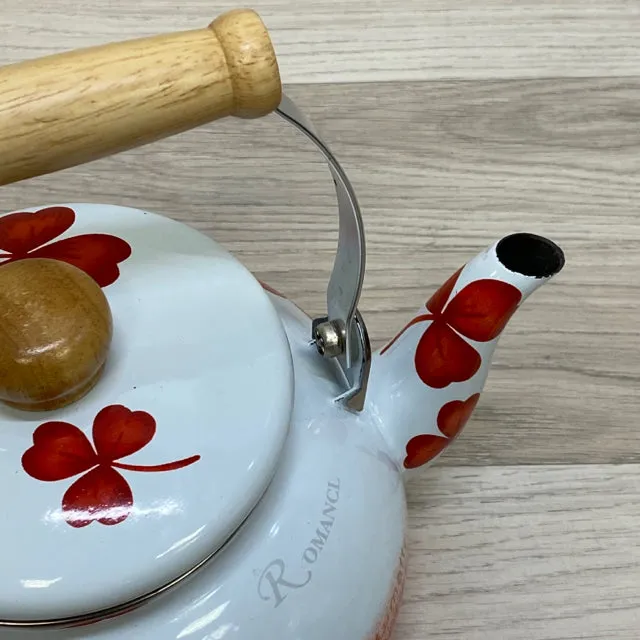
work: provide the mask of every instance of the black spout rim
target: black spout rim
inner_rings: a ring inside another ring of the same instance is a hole
[[[565,255],[561,248],[548,238],[530,233],[515,233],[501,239],[496,246],[496,252],[499,262],[508,270],[529,277],[540,278],[549,278],[560,272],[565,264]]]

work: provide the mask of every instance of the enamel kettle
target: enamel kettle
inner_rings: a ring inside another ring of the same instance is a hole
[[[148,211],[106,205],[67,203],[29,207],[0,216],[0,481],[4,488],[3,571],[0,580],[0,640],[38,639],[237,640],[388,640],[400,606],[407,564],[404,478],[443,453],[460,433],[477,404],[500,333],[524,299],[563,268],[563,252],[551,240],[527,233],[513,233],[481,251],[446,281],[387,346],[373,354],[358,303],[364,275],[365,243],[362,218],[354,190],[338,161],[294,103],[283,95],[275,52],[262,20],[251,10],[224,13],[207,28],[71,52],[0,68],[0,185],[50,173],[154,141],[227,116],[256,118],[276,113],[305,135],[326,158],[338,197],[339,240],[323,318],[312,318],[261,281],[216,242],[186,225]]]

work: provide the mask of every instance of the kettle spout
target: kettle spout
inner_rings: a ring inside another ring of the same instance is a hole
[[[496,242],[465,265],[449,278],[418,313],[393,340],[373,356],[369,387],[369,409],[376,419],[399,465],[404,469],[417,468],[435,459],[459,434],[475,409],[486,380],[492,356],[500,334],[521,303],[538,288],[563,268],[565,260],[562,250],[549,239],[526,233],[516,233]]]

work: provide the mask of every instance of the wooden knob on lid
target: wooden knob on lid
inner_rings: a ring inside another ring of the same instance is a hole
[[[101,288],[92,278],[78,268],[60,261],[44,259],[25,259],[0,265],[0,399],[16,408],[32,411],[43,411],[61,408],[83,397],[98,381],[107,357],[112,337],[112,317],[108,302]]]

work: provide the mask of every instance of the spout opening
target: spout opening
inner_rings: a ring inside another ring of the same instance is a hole
[[[496,247],[496,254],[501,264],[507,269],[525,276],[540,278],[548,278],[560,272],[565,263],[564,253],[555,243],[546,238],[528,233],[517,233],[508,236],[499,241]]]

